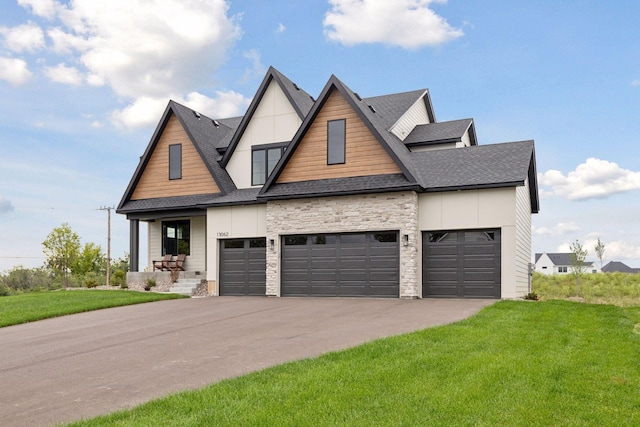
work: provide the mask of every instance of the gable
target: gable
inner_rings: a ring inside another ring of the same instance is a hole
[[[136,200],[191,195],[220,193],[219,188],[181,123],[172,112],[155,146],[131,196],[131,200]],[[169,145],[182,144],[182,178],[169,180]]]
[[[400,139],[404,141],[405,139],[417,125],[422,125],[431,123],[424,99],[424,94],[402,115],[402,117],[388,130]]]
[[[397,165],[342,94],[337,90],[333,89],[317,114],[278,177],[276,183],[282,183],[326,179],[403,173]],[[344,164],[327,165],[327,121],[346,119],[346,155]]]
[[[251,188],[251,178],[252,146],[284,142],[290,142],[301,124],[302,120],[279,85],[275,80],[271,80],[263,95],[251,116],[230,158],[226,168],[237,188]]]

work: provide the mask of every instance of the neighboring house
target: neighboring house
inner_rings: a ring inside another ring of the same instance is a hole
[[[465,297],[514,298],[527,294],[531,239],[531,215],[539,210],[534,143],[527,141],[478,146],[473,119],[437,122],[427,89],[363,99],[332,75],[316,100],[271,66],[243,117],[214,120],[170,100],[116,211],[130,220],[131,271],[138,271],[139,221],[148,223],[148,267],[165,254],[186,253],[186,269],[204,274],[213,295],[422,297]]]
[[[602,267],[602,272],[611,273],[615,272],[630,273],[635,274],[640,272],[640,268],[632,268],[621,262],[612,261]]]
[[[534,271],[547,275],[572,273],[571,266],[571,253],[544,253],[535,253],[535,266]],[[585,273],[595,273],[600,272],[598,268],[593,262],[585,261],[583,269]]]

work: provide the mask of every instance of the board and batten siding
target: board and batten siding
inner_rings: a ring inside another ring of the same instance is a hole
[[[456,230],[467,230],[491,228],[501,228],[501,297],[506,299],[519,297],[525,294],[527,283],[523,281],[521,274],[522,270],[528,268],[529,259],[523,259],[527,239],[521,228],[526,226],[525,211],[518,207],[516,199],[519,187],[434,193],[424,193],[419,195],[419,226],[421,231]],[[520,219],[516,219],[518,215],[522,215]]]
[[[531,261],[531,228],[532,224],[531,211],[531,204],[529,192],[529,182],[527,178],[524,186],[516,187],[516,278],[517,294],[522,295],[529,292],[529,264]]]
[[[401,173],[398,166],[389,155],[339,91],[334,89],[302,139],[276,182],[281,183],[326,179]],[[340,119],[346,119],[346,158],[344,164],[337,164],[327,165],[327,121]]]
[[[186,220],[190,220],[190,255],[186,257],[184,267],[186,271],[206,271],[206,216],[198,216],[196,217],[174,218],[167,219],[167,221]],[[162,225],[163,219],[159,219],[148,223],[148,260],[147,265],[148,271],[153,271],[153,261],[162,259]]]
[[[430,122],[424,99],[424,93],[398,120],[389,130],[393,134],[403,141],[413,130],[418,125],[425,124],[429,124]]]
[[[202,194],[211,194],[219,192],[219,188],[177,117],[173,113],[167,123],[135,188],[131,200]],[[182,144],[182,178],[169,180],[169,145]]]
[[[272,80],[255,110],[228,163],[226,169],[238,189],[251,188],[252,147],[256,145],[285,142],[290,142],[301,124],[301,120],[278,83]]]

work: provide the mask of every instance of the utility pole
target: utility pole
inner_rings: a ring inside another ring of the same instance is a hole
[[[110,283],[111,269],[110,263],[111,265],[111,259],[110,255],[111,251],[111,210],[115,208],[113,206],[109,207],[104,207],[104,206],[98,209],[104,211],[106,210],[108,214],[108,226],[107,249],[107,255],[106,278],[106,283],[109,287]]]

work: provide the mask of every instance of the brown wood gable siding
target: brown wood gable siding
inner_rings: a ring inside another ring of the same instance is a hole
[[[153,198],[216,193],[220,191],[216,183],[178,119],[172,114],[165,128],[133,193],[131,199],[136,200]],[[182,179],[169,180],[169,145],[182,144]]]
[[[293,182],[324,179],[401,173],[400,169],[338,90],[333,90],[285,167],[278,178],[277,183]],[[346,118],[346,159],[345,164],[327,165],[327,121]]]

